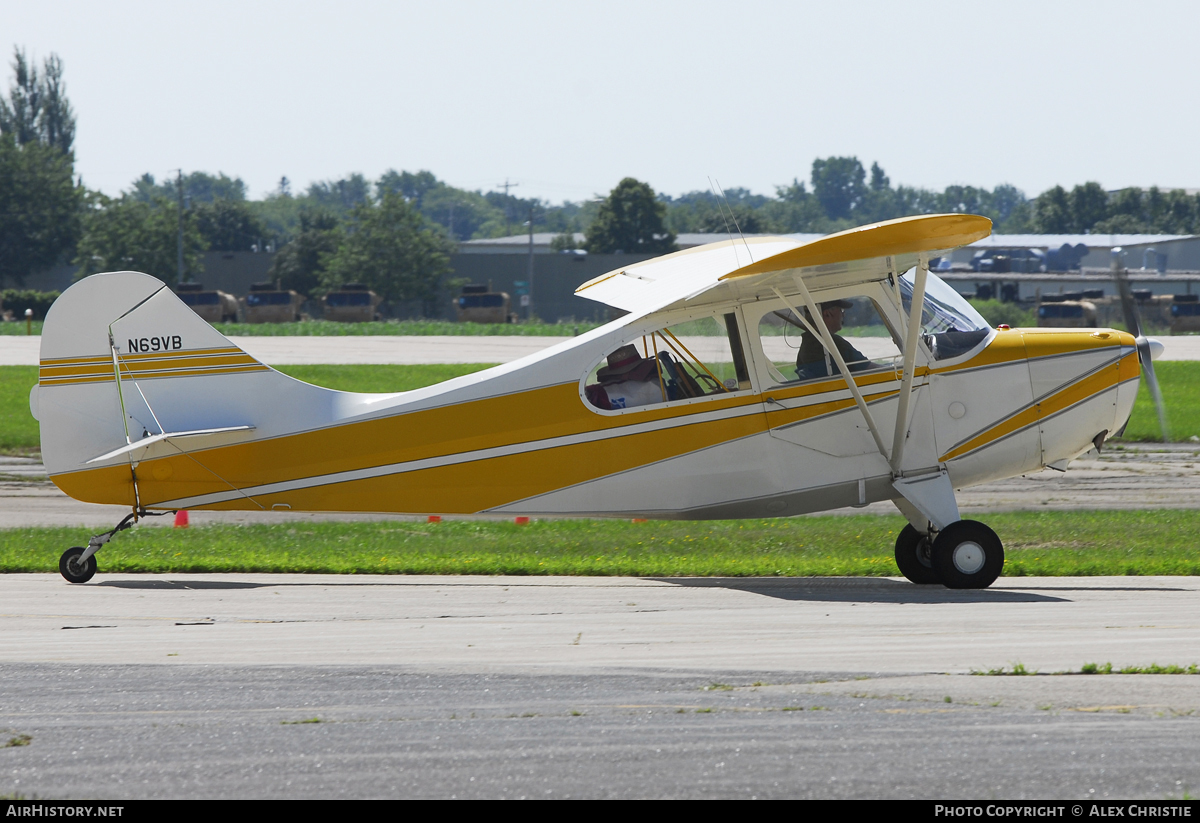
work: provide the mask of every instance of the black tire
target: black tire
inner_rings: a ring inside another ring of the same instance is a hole
[[[72,547],[62,554],[60,559],[59,568],[61,574],[68,582],[80,584],[88,582],[95,574],[97,570],[97,563],[94,553],[84,564],[80,564],[78,560],[86,550],[82,547]]]
[[[944,585],[956,589],[980,589],[989,587],[1000,575],[1004,562],[1004,554],[1001,541],[994,531],[984,524],[968,520],[961,520],[951,524],[939,533],[933,545],[932,562]]]
[[[895,548],[895,560],[902,575],[915,584],[938,584],[942,582],[937,570],[933,567],[930,534],[921,534],[910,524],[905,526],[896,539]]]

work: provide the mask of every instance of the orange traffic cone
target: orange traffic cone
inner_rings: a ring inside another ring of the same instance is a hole
[[[188,510],[180,510],[176,512],[174,523],[174,528],[188,528],[189,526]]]

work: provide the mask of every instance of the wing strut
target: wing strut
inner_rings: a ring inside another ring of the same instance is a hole
[[[907,326],[902,368],[903,372],[890,463],[894,478],[900,478],[902,460],[909,424],[909,409],[912,383],[914,378],[917,347],[921,329],[921,314],[923,309],[928,270],[928,255],[921,254],[915,270],[914,286]],[[896,285],[898,290],[899,284],[897,275]]]
[[[887,461],[888,452],[867,405],[844,360],[837,348],[824,322],[816,319],[821,317],[821,312],[814,302],[801,277],[797,275],[795,282],[814,321],[810,324],[803,315],[776,287],[772,286],[772,290],[805,326],[810,332],[816,334],[836,364],[856,402],[874,439],[880,453]]]

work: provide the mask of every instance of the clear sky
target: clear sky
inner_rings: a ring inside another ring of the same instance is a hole
[[[63,59],[68,96],[77,113],[76,167],[87,185],[115,195],[146,171],[161,179],[176,168],[240,176],[257,199],[286,175],[298,191],[310,182],[360,172],[373,179],[386,170],[429,170],[456,187],[488,190],[508,179],[520,184],[512,193],[557,202],[605,194],[624,176],[634,176],[671,195],[708,187],[707,176],[763,194],[809,173],[813,158],[845,154],[880,163],[895,183],[939,189],[954,182],[989,187],[1008,181],[1032,196],[1051,186],[1096,180],[1105,186],[1200,187],[1197,35],[1200,6],[1193,2],[865,2],[604,0],[600,2],[442,2],[222,0],[198,2],[4,0],[0,16],[0,50],[20,45],[39,63],[53,51]]]

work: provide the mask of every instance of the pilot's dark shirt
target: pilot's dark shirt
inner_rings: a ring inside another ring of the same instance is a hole
[[[797,377],[802,380],[827,376],[837,376],[839,372],[835,362],[828,356],[824,347],[817,337],[810,333],[805,333],[802,338],[797,358]],[[851,372],[867,369],[872,365],[866,356],[861,353],[839,335],[832,334],[834,344]]]

